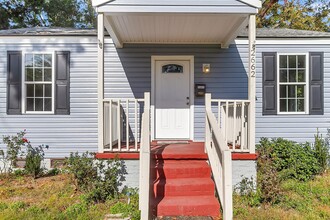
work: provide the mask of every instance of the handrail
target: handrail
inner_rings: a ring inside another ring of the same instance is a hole
[[[149,208],[150,196],[150,93],[145,93],[144,98],[145,103],[144,110],[142,117],[142,123],[140,149],[140,169],[139,202],[139,209],[141,212],[141,219],[146,220],[150,219],[150,212]]]
[[[205,146],[208,156],[214,179],[214,180],[219,197],[223,212],[223,220],[233,220],[232,182],[232,168],[231,151],[227,148],[227,144],[223,134],[217,123],[216,117],[214,115],[211,109],[211,95],[206,93],[205,100],[205,105],[206,109],[205,118]]]

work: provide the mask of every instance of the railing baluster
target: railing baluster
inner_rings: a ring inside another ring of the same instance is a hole
[[[233,132],[232,130],[233,134],[233,150],[235,150],[236,146],[236,109],[237,111],[236,101],[234,101],[233,106]]]
[[[121,100],[119,99],[118,98],[117,114],[117,130],[118,134],[117,132],[118,142],[118,150],[121,151]]]
[[[112,125],[113,127],[112,120],[112,100],[110,100],[109,103],[109,143],[110,151],[114,150],[113,149],[112,142],[113,142],[112,138],[113,138],[112,136],[113,132]]]
[[[129,151],[129,101],[127,98],[126,103],[126,150]]]
[[[229,103],[228,101],[224,102],[226,103],[226,111],[225,124],[226,128],[225,126],[225,140],[227,145],[228,143],[228,132],[229,134],[228,130],[228,127],[229,123],[228,119],[229,111],[228,113],[229,107]]]
[[[137,119],[138,121],[137,114],[137,101],[135,98],[134,104],[135,104],[134,108],[135,122],[135,149],[137,152],[138,148],[138,144],[137,146],[138,138],[138,131],[137,133],[138,128],[137,126],[138,122]]]
[[[220,107],[221,109],[221,104],[220,100],[216,101],[218,102],[218,123],[219,129],[221,125],[220,122],[220,118],[221,112],[219,111],[221,111]]]
[[[244,110],[245,102],[242,102],[241,109],[241,138],[240,149],[243,150],[245,142],[244,143],[245,139],[244,141],[245,136],[244,123]]]

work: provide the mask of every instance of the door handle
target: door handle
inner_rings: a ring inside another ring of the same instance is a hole
[[[186,104],[189,105],[190,105],[190,98],[188,97],[186,97],[187,101]]]

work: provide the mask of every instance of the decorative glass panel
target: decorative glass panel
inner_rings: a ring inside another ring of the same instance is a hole
[[[183,73],[183,66],[175,64],[170,64],[162,66],[162,73]]]

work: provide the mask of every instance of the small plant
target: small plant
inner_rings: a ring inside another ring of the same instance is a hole
[[[26,131],[24,130],[12,136],[3,136],[3,142],[6,146],[6,151],[2,150],[0,150],[0,162],[2,163],[2,167],[0,164],[0,173],[11,173],[13,169],[13,168],[17,166],[17,159],[22,156],[23,156],[24,153],[22,149],[23,148],[30,144],[29,143],[27,139],[24,137],[26,133]]]
[[[315,139],[314,144],[315,152],[315,156],[319,164],[320,168],[320,173],[324,173],[328,169],[330,156],[329,154],[330,154],[329,144],[330,136],[329,130],[328,129],[327,136],[324,140],[322,137],[322,135],[320,135],[318,129],[316,135],[314,135]]]
[[[68,173],[72,174],[74,184],[77,189],[81,191],[86,193],[89,201],[94,202],[103,202],[107,200],[118,196],[119,192],[119,187],[123,179],[123,175],[126,173],[124,164],[117,159],[111,160],[97,160],[92,157],[95,155],[87,152],[81,155],[81,156],[77,153],[71,153],[70,157],[66,159],[65,165]]]
[[[257,206],[260,205],[261,201],[260,190],[257,189],[257,186],[255,181],[253,177],[249,178],[245,177],[234,187],[234,192],[240,195],[245,202],[246,200],[248,204],[253,207],[253,206]]]
[[[48,145],[45,146],[41,145],[37,147],[32,147],[32,146],[29,141],[27,147],[26,161],[25,168],[26,173],[32,175],[34,179],[35,178],[36,178],[43,174],[45,168],[41,167],[41,162],[43,161],[44,157],[44,148],[48,149]]]
[[[129,188],[122,191],[124,192],[122,193],[127,195],[120,201],[119,201],[110,208],[110,212],[113,214],[122,214],[122,217],[130,217],[130,219],[134,220],[138,220],[140,219],[139,202],[139,197],[138,190],[136,189]]]

